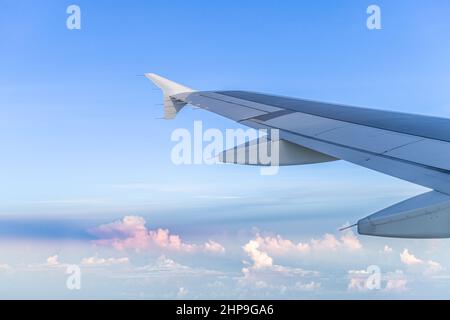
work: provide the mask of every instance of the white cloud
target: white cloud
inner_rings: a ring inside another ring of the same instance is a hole
[[[87,267],[102,266],[106,267],[114,265],[127,264],[129,263],[129,258],[125,257],[117,258],[100,258],[97,256],[92,256],[94,257],[89,257],[81,259],[80,265]],[[44,264],[32,264],[28,265],[28,269],[35,270],[44,270],[50,268],[67,268],[71,263],[61,262],[59,255],[55,254],[56,255],[49,256]]]
[[[371,274],[366,270],[348,270],[348,276],[349,282],[347,288],[350,291],[364,292],[377,291],[402,292],[407,291],[407,285],[408,281],[405,275],[402,270],[397,270],[394,272],[389,272],[380,275],[380,287],[372,290],[367,286],[367,282]]]
[[[96,256],[93,257],[83,258],[81,262],[81,265],[88,266],[107,266],[116,265],[127,264],[130,262],[128,257],[116,258],[100,258]]]
[[[368,290],[366,285],[367,279],[369,275],[368,271],[364,270],[349,270],[348,273],[349,282],[347,288],[350,291],[366,291]]]
[[[392,280],[388,280],[386,286],[385,290],[387,291],[402,292],[407,291],[407,280],[405,279],[397,279],[399,280],[394,279]]]
[[[381,252],[382,253],[389,254],[393,252],[393,249],[387,245],[386,244]]]
[[[268,267],[272,267],[273,265],[273,260],[267,253],[260,250],[259,251],[260,244],[257,240],[252,240],[246,244],[243,248],[244,250],[250,257],[253,261],[253,266],[256,270],[257,269]]]
[[[392,280],[388,280],[386,286],[386,291],[391,291],[402,292],[407,291],[407,280],[405,279],[394,279]]]
[[[47,266],[56,266],[60,264],[59,260],[59,256],[58,255],[54,255],[49,257],[46,259],[46,262]]]
[[[303,253],[308,253],[311,249],[309,243],[300,243],[296,244],[289,240],[283,239],[279,234],[273,237],[267,236],[269,237],[262,237],[259,235],[257,235],[255,241],[260,245],[264,247],[268,251],[277,253],[281,255],[296,251]]]
[[[147,265],[143,267],[138,268],[138,270],[149,272],[154,272],[161,273],[159,272],[181,273],[191,273],[191,268],[180,264],[169,258],[163,255],[158,258],[154,264]]]
[[[444,268],[440,263],[430,260],[428,261],[427,262],[427,266],[424,272],[424,274],[430,276],[439,273],[444,270]]]
[[[316,252],[321,253],[329,251],[334,251],[342,250],[350,252],[355,252],[362,249],[362,245],[357,237],[351,231],[347,231],[339,237],[330,234],[326,234],[318,239],[312,239],[307,242],[300,242],[296,243],[290,240],[286,239],[279,235],[273,236],[268,236],[264,237],[258,234],[253,241],[257,242],[262,250],[274,255],[305,254]]]
[[[384,289],[385,291],[396,292],[403,292],[408,290],[407,286],[408,282],[406,277],[403,271],[399,270],[397,270],[397,271],[389,273],[386,276],[386,284]]]
[[[206,252],[217,253],[225,253],[225,249],[220,243],[210,240],[204,244],[204,249]]]
[[[312,239],[310,242],[313,249],[322,251],[323,250],[329,250],[333,251],[338,249],[337,248],[341,245],[338,239],[333,235],[329,234],[325,234],[321,239]]]
[[[443,266],[439,263],[432,260],[428,260],[426,261],[418,258],[411,253],[410,253],[408,249],[404,249],[404,251],[400,254],[400,258],[403,263],[409,266],[412,266],[421,267],[422,270],[424,275],[431,276],[441,272],[444,270]]]
[[[59,254],[55,254],[46,258],[44,263],[32,263],[27,265],[27,270],[40,271],[44,270],[55,269],[64,268],[68,266],[67,264],[63,263],[60,262]]]
[[[319,238],[312,239],[305,242],[295,242],[288,239],[284,239],[281,235],[269,236],[263,236],[258,234],[243,247],[244,251],[250,258],[250,262],[244,262],[248,265],[242,269],[243,276],[240,280],[240,285],[250,284],[254,287],[290,291],[294,290],[301,291],[312,291],[320,289],[323,284],[315,279],[321,274],[316,271],[310,271],[295,267],[282,266],[274,263],[274,256],[285,256],[300,255],[304,258],[312,254],[323,256],[327,256],[331,253],[338,253],[357,252],[361,250],[362,246],[360,242],[353,232],[347,231],[338,237],[331,234],[326,234]],[[306,282],[303,278],[309,278]]]
[[[321,283],[317,283],[317,282],[312,281],[308,283],[297,282],[294,287],[296,290],[303,291],[315,291],[320,289],[321,287]]]
[[[243,248],[244,252],[250,257],[251,263],[245,262],[248,266],[243,268],[242,271],[243,276],[240,278],[238,283],[242,286],[248,286],[261,289],[265,288],[273,290],[282,290],[280,291],[293,290],[302,291],[319,289],[321,284],[313,281],[305,284],[298,280],[307,277],[316,277],[320,274],[315,271],[309,271],[301,268],[289,267],[274,264],[273,258],[269,256],[269,254],[261,249],[261,243],[256,239],[249,241]]]
[[[6,264],[0,264],[0,272],[4,272],[11,271],[13,269],[10,265]]]
[[[132,277],[140,277],[144,278],[155,277],[159,278],[163,275],[176,276],[180,276],[184,277],[189,276],[220,276],[224,275],[224,273],[217,271],[200,268],[194,268],[181,264],[177,262],[172,259],[162,255],[153,263],[140,267],[135,268],[134,273],[129,276]]]
[[[401,253],[400,254],[400,258],[403,263],[409,266],[414,265],[418,265],[423,263],[423,261],[414,256],[412,253],[410,253],[408,249],[403,249],[405,250]]]
[[[184,287],[180,287],[177,294],[177,298],[184,298],[188,295],[189,291],[189,290]]]
[[[121,220],[99,226],[90,230],[90,232],[101,239],[93,241],[96,244],[110,246],[118,250],[123,250],[130,249],[138,251],[153,249],[164,249],[188,253],[202,252],[215,253],[224,253],[225,249],[222,245],[214,241],[209,241],[203,244],[190,244],[183,242],[179,235],[172,235],[169,230],[160,228],[153,230],[147,228],[145,218],[137,216],[126,216]]]
[[[362,248],[362,245],[359,240],[355,235],[353,232],[346,232],[340,239],[343,247],[351,251],[356,251]]]

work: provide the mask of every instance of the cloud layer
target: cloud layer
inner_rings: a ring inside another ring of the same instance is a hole
[[[262,289],[281,292],[292,291],[314,291],[319,289],[321,285],[317,280],[320,272],[306,270],[296,267],[292,267],[282,266],[274,263],[274,259],[263,249],[263,245],[266,244],[265,239],[258,235],[255,239],[251,240],[242,247],[252,262],[243,261],[246,265],[242,270],[242,276],[238,282],[240,286],[252,289]],[[277,237],[277,241],[273,243],[268,239],[271,244],[271,249],[277,248],[282,249],[296,249],[296,246],[287,240],[283,240],[281,237]]]
[[[166,249],[170,251],[174,251],[187,253],[204,252],[219,254],[225,252],[225,248],[217,242],[210,240],[202,244],[190,244],[183,241],[179,235],[171,234],[168,229],[147,229],[145,218],[137,216],[126,216],[121,220],[90,229],[90,233],[99,238],[93,242],[99,245],[110,246],[118,250],[125,250],[129,249],[139,251],[154,249]]]
[[[269,236],[262,236],[258,234],[253,241],[254,243],[247,244],[255,247],[255,243],[266,252],[276,255],[303,254],[317,253],[330,252],[328,251],[336,252],[340,250],[351,252],[355,252],[362,249],[362,245],[357,237],[350,230],[339,237],[327,233],[318,239],[312,239],[306,242],[300,242],[296,243],[290,240],[284,239],[281,235]],[[260,257],[262,260],[264,257]]]

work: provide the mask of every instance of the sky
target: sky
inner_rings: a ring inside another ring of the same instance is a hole
[[[0,211],[0,299],[35,299],[196,299],[200,298],[311,299],[444,299],[450,295],[450,257],[443,254],[450,249],[449,240],[403,240],[357,236],[352,230],[342,233],[337,229],[390,205],[426,191],[421,187],[343,162],[284,168],[275,176],[260,176],[258,168],[227,165],[173,165],[171,132],[182,127],[192,131],[194,121],[203,121],[204,128],[232,129],[241,127],[229,120],[201,110],[186,107],[174,121],[162,121],[162,94],[141,74],[154,72],[196,89],[242,89],[373,108],[450,117],[449,1],[320,0],[316,1],[74,1],[52,0],[42,1],[2,0],[0,14]],[[368,5],[380,6],[382,30],[369,30],[366,25]],[[81,30],[67,29],[68,6],[75,4],[81,9]],[[69,266],[79,267],[81,287],[72,291],[67,285]],[[381,286],[371,291],[365,284],[373,265],[381,271]]]

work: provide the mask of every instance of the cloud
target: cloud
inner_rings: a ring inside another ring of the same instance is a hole
[[[346,232],[340,239],[341,241],[341,245],[345,248],[351,251],[356,251],[361,249],[362,247],[362,245],[359,240],[354,233],[349,231],[350,232]]]
[[[204,249],[206,252],[217,253],[225,253],[225,249],[222,245],[217,242],[210,240],[204,244]]]
[[[403,271],[397,270],[394,272],[388,272],[384,274],[380,274],[379,283],[380,287],[371,289],[368,285],[369,277],[373,275],[373,273],[371,273],[367,270],[349,270],[348,273],[348,278],[349,280],[347,288],[349,291],[366,292],[388,291],[391,292],[403,292],[407,290],[407,285],[408,281]]]
[[[243,271],[245,275],[250,270],[259,270],[281,274],[286,274],[284,275],[292,274],[303,275],[313,273],[313,272],[304,270],[300,268],[293,268],[277,265],[273,263],[273,258],[269,256],[267,252],[265,252],[260,249],[260,243],[255,240],[250,240],[247,244],[243,246],[243,250],[249,256],[252,261],[249,268],[244,268]]]
[[[300,242],[296,243],[290,240],[286,239],[279,235],[273,236],[268,236],[264,237],[258,234],[253,241],[257,242],[263,250],[271,254],[278,255],[301,254],[307,254],[315,252],[337,251],[342,250],[352,252],[358,251],[362,249],[362,245],[357,237],[350,230],[339,237],[330,234],[326,234],[318,239],[312,239],[307,242]]]
[[[86,266],[105,266],[118,265],[127,264],[130,262],[128,257],[116,258],[100,258],[96,256],[93,257],[83,258],[81,262],[81,265]]]
[[[6,264],[0,264],[0,272],[4,272],[11,271],[13,269],[10,265]]]
[[[401,262],[409,266],[414,265],[418,265],[423,263],[423,261],[422,260],[417,258],[412,254],[410,253],[408,249],[404,249],[404,250],[400,255]]]
[[[91,257],[83,258],[82,257],[80,265],[86,267],[102,266],[106,267],[114,265],[128,264],[130,259],[126,257],[116,258],[100,258],[96,256]],[[50,268],[66,268],[71,265],[70,263],[62,262],[61,263],[59,255],[55,254],[56,255],[49,256],[44,264],[32,264],[28,265],[28,269],[40,270],[44,270]]]
[[[180,287],[177,293],[177,298],[181,298],[180,299],[184,298],[188,295],[189,291],[189,290],[184,287]]]
[[[439,263],[432,260],[427,260],[427,261],[417,258],[414,254],[410,253],[408,249],[404,249],[404,251],[400,254],[400,258],[401,262],[402,262],[408,266],[412,266],[421,267],[422,270],[424,275],[431,276],[441,272],[444,270],[443,266]]]
[[[27,270],[33,270],[38,271],[63,268],[65,268],[69,265],[66,263],[62,263],[58,254],[56,254],[50,256],[46,258],[44,263],[28,264],[27,266]]]
[[[147,278],[154,277],[159,278],[164,275],[172,277],[177,276],[185,277],[188,276],[223,276],[224,273],[217,271],[200,268],[193,268],[179,263],[170,258],[163,255],[158,257],[155,262],[144,266],[135,268],[133,274],[130,274],[130,277]]]
[[[338,239],[333,235],[329,234],[325,234],[322,239],[311,239],[310,244],[311,247],[316,250],[333,250],[331,251],[337,250],[337,249],[340,245],[340,243]]]
[[[405,276],[403,271],[399,270],[396,271],[392,273],[388,273],[386,277],[386,285],[384,290],[386,291],[395,292],[403,292],[408,290],[407,286],[408,282],[406,276]]]
[[[302,255],[303,259],[313,254],[317,255],[326,256],[332,252],[342,253],[349,252],[357,252],[361,250],[362,246],[359,240],[350,230],[338,237],[331,234],[326,234],[321,237],[304,242],[296,242],[284,238],[280,235],[270,236],[263,236],[259,233],[255,235],[255,238],[248,241],[243,247],[244,252],[248,255],[250,261],[243,261],[246,265],[242,270],[243,276],[239,279],[239,284],[243,286],[251,286],[255,288],[271,290],[277,290],[282,293],[298,291],[318,291],[322,286],[321,281],[318,281],[321,274],[317,271],[306,270],[302,268],[279,265],[274,262],[274,256],[280,256],[289,257],[293,255]]]
[[[427,262],[427,266],[424,272],[425,275],[430,276],[439,273],[444,270],[444,268],[440,263],[430,260],[428,261]]]
[[[59,261],[59,257],[58,255],[54,255],[49,257],[46,259],[46,265],[49,266],[57,266],[61,263]]]
[[[294,289],[301,291],[315,291],[320,289],[321,287],[321,283],[316,283],[318,282],[311,281],[311,282],[304,284],[306,283],[299,282],[295,283]]]
[[[263,246],[266,251],[277,253],[281,255],[287,254],[295,251],[302,253],[307,253],[312,249],[308,243],[300,243],[296,244],[289,240],[284,239],[279,235],[272,237],[270,236],[264,237],[257,235],[254,241],[258,243],[258,245]]]
[[[389,254],[393,252],[393,249],[387,245],[385,245],[383,249],[383,250],[380,251],[380,252],[385,254]]]
[[[365,270],[349,270],[348,272],[349,278],[349,282],[347,288],[350,291],[365,291],[367,290],[366,281],[367,283],[367,278],[370,274]]]
[[[192,273],[192,269],[189,267],[178,263],[171,259],[163,255],[156,260],[154,264],[146,265],[147,266],[137,268],[137,270],[146,272],[151,273],[179,273],[183,274]]]
[[[248,243],[243,246],[243,250],[250,258],[251,262],[243,261],[247,266],[241,269],[243,276],[239,279],[238,284],[242,286],[249,286],[260,289],[264,288],[272,290],[279,290],[283,292],[287,290],[306,291],[315,290],[320,288],[320,283],[312,281],[305,283],[297,280],[300,278],[311,277],[316,277],[320,274],[315,271],[310,271],[299,268],[288,267],[275,264],[273,258],[269,256],[269,254],[261,249],[261,243],[258,238],[249,241]]]
[[[222,245],[214,241],[209,241],[203,244],[190,244],[183,242],[179,235],[172,235],[168,229],[158,229],[152,230],[147,228],[145,218],[137,216],[126,216],[121,220],[106,224],[100,226],[89,230],[91,234],[101,239],[93,241],[96,244],[110,246],[118,250],[125,250],[130,249],[138,251],[142,251],[156,248],[188,253],[200,252],[217,253],[224,253],[225,249]]]
[[[265,252],[259,250],[260,244],[257,240],[252,240],[246,244],[243,248],[244,250],[250,257],[253,261],[253,268],[258,269],[269,267],[273,267],[273,259]]]

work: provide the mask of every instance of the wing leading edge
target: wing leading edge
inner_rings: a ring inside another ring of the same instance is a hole
[[[395,177],[432,189],[440,202],[450,201],[450,120],[441,118],[346,106],[243,91],[196,91],[153,74],[145,75],[164,91],[164,98],[183,106],[188,104],[204,109],[253,128],[280,129],[279,139],[333,159],[341,159]],[[431,226],[425,232],[414,231],[410,234],[403,232],[395,232],[396,227],[388,233],[376,232],[381,227],[367,228],[366,222],[373,223],[374,219],[364,219],[360,221],[359,233],[379,236],[400,237],[433,238],[450,237],[450,206],[440,206],[437,215],[448,217],[449,224],[447,234],[440,229],[438,235]],[[418,210],[425,208],[421,201],[412,201]],[[167,119],[173,119],[181,108],[171,112]],[[399,216],[395,205],[388,213]],[[415,223],[415,228],[419,228],[420,224]]]

